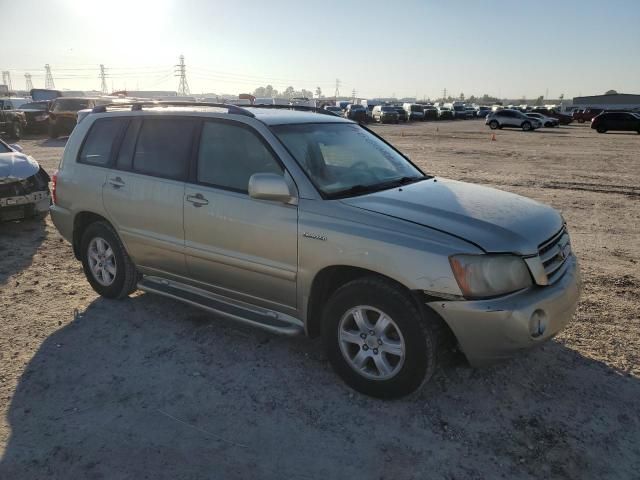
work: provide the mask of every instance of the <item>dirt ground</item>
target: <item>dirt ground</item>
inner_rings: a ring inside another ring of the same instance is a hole
[[[476,370],[455,362],[443,368],[421,392],[400,401],[380,401],[352,392],[332,372],[317,340],[284,338],[240,326],[169,299],[141,293],[121,302],[101,299],[91,290],[68,244],[61,239],[49,220],[0,224],[0,479],[7,479],[393,479],[481,479],[494,478],[629,479],[640,477],[640,134],[597,134],[583,124],[535,132],[497,131],[495,142],[481,120],[372,127],[428,171],[439,176],[490,185],[549,203],[564,213],[583,272],[584,292],[574,320],[562,334],[542,348],[494,367]],[[62,153],[64,140],[22,140],[23,147],[52,173]]]

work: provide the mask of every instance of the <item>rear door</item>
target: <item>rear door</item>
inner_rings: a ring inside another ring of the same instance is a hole
[[[129,253],[136,264],[151,273],[169,274],[183,276],[186,272],[184,253],[183,207],[185,183],[196,130],[197,120],[188,118],[157,117],[133,118],[129,124],[113,168],[108,174],[103,190],[103,201],[110,220],[116,227]]]
[[[185,249],[189,277],[203,283],[205,287],[220,294],[280,311],[293,310],[296,305],[297,248],[297,206],[278,202],[253,199],[248,194],[248,179],[255,173],[271,173],[286,175],[281,163],[258,132],[245,124],[221,119],[205,121],[202,126],[198,152],[189,182],[186,187],[184,209]]]

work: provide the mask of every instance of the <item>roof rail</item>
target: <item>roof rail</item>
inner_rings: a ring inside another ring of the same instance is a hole
[[[254,108],[277,109],[284,109],[304,111],[309,111],[321,114],[329,115],[334,116],[339,116],[332,112],[323,108],[314,107],[310,106],[302,105],[288,105],[266,104],[261,104],[257,105],[252,105],[247,108]]]
[[[106,113],[108,107],[114,108],[131,107],[131,111],[141,111],[145,107],[185,106],[192,106],[211,107],[226,108],[228,113],[242,115],[251,117],[255,117],[255,115],[244,108],[235,105],[223,103],[200,102],[184,101],[166,101],[141,101],[131,102],[113,103],[97,106],[92,109],[92,113]]]

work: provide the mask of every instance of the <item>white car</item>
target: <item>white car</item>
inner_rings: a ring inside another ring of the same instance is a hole
[[[557,118],[551,117],[538,113],[525,113],[530,118],[536,119],[541,122],[544,127],[559,127],[559,122]]]

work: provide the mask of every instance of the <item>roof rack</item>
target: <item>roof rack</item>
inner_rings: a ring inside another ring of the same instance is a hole
[[[267,104],[261,104],[257,105],[246,106],[249,108],[254,108],[277,109],[284,109],[304,111],[310,111],[316,113],[327,115],[335,116],[339,116],[332,112],[323,108],[314,107],[310,106],[302,105],[289,105]]]
[[[226,108],[229,114],[234,114],[243,115],[251,117],[255,117],[255,115],[244,108],[232,104],[204,102],[180,101],[166,101],[141,101],[131,102],[113,103],[97,106],[92,109],[92,113],[103,113],[107,112],[107,108],[114,108],[131,107],[131,111],[141,111],[145,107],[185,106],[192,106],[211,107]]]

